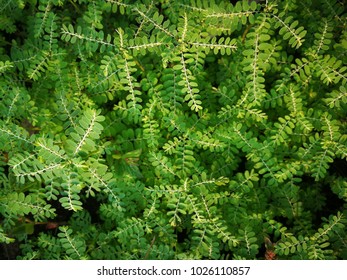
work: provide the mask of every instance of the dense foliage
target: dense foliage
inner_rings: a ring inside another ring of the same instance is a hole
[[[320,259],[347,259],[346,217],[347,213],[347,118],[347,35],[346,4],[336,0],[306,0],[227,1],[187,0],[178,1],[54,0],[1,0],[0,10],[0,257],[26,259]]]

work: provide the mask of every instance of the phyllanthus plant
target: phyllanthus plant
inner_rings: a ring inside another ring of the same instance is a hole
[[[184,0],[180,1],[50,0],[5,1],[0,10],[0,241],[3,258],[32,259],[316,259],[345,259],[347,255],[345,220],[347,203],[346,65],[347,35],[346,4],[338,0],[296,1],[228,1]]]

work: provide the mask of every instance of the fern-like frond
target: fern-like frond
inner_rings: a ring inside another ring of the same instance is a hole
[[[65,255],[67,259],[83,259],[86,251],[86,246],[82,238],[75,235],[72,230],[67,226],[61,226],[60,228],[59,226],[60,233],[59,231],[58,236],[60,243],[64,250]]]
[[[66,141],[66,146],[65,148],[68,153],[75,156],[81,151],[92,151],[96,149],[96,145],[94,141],[98,139],[103,128],[104,127],[100,124],[104,119],[104,117],[100,115],[99,111],[92,110],[88,110],[83,113],[78,122],[78,123],[73,132],[71,132],[69,136],[72,137]]]
[[[276,22],[275,25],[276,28],[280,28],[279,33],[283,37],[284,41],[289,39],[289,44],[294,48],[300,48],[305,40],[304,38],[307,32],[302,26],[298,27],[299,23],[297,20],[293,21],[293,17],[291,16],[285,17],[285,13],[283,12],[278,15],[274,14],[272,14],[272,15]]]

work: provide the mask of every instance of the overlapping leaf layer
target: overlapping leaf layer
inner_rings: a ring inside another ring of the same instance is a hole
[[[6,244],[18,240],[20,245],[19,259],[263,259],[269,256],[286,259],[347,259],[347,237],[345,228],[347,211],[346,159],[347,155],[347,60],[347,32],[346,5],[339,1],[262,1],[184,0],[180,1],[52,0],[34,0],[4,1],[0,11],[0,242]]]

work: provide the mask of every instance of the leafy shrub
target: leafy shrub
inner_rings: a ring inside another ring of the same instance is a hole
[[[17,248],[15,257],[21,259],[343,259],[347,257],[346,215],[347,189],[346,173],[347,137],[346,130],[347,72],[346,61],[347,41],[345,4],[337,0],[297,1],[293,0],[281,1],[196,1],[34,0],[6,1],[0,9],[0,219],[0,241],[5,252]]]

